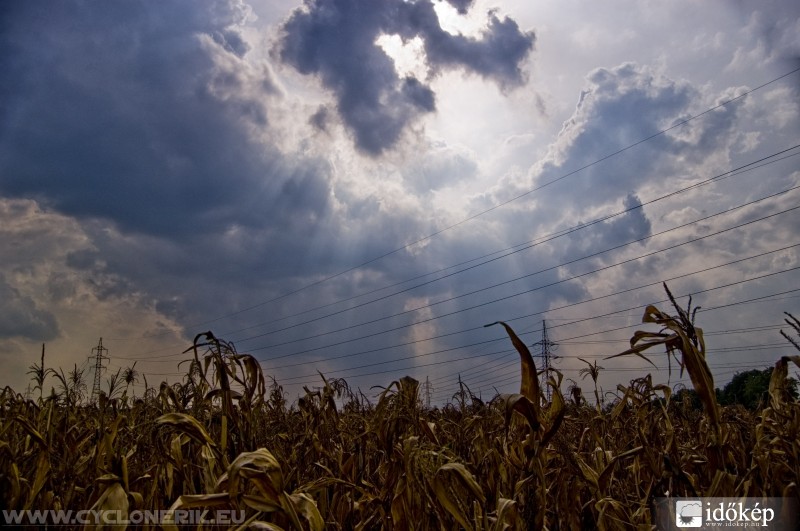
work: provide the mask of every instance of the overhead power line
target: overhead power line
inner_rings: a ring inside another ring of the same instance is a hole
[[[242,342],[264,337],[316,322],[346,313],[446,279],[489,264],[585,229],[666,199],[737,174],[752,170],[800,154],[784,155],[789,152],[798,149],[800,145],[796,145],[704,180],[627,208],[597,218],[587,223],[580,223],[568,228],[498,251],[429,273],[330,303],[312,308],[290,315],[224,333],[227,337],[231,334],[279,322],[294,317],[305,315],[343,302],[347,302],[375,292],[380,291],[478,260],[483,261],[441,276],[368,301],[287,326],[236,340]],[[666,231],[661,232],[629,243],[634,243],[660,235]],[[498,253],[505,253],[485,260],[482,259]],[[609,252],[612,248],[597,253]],[[787,193],[790,189],[780,193]]]
[[[800,243],[766,252],[693,271],[669,278],[655,281],[642,285],[590,298],[534,313],[522,316],[503,318],[508,322],[535,317],[543,314],[597,301],[646,288],[660,285],[664,282],[668,282],[708,272],[739,263],[797,247]],[[324,361],[332,361],[399,348],[437,339],[463,334],[483,329],[483,325],[459,330],[412,341],[405,342],[332,357],[326,357]],[[554,327],[566,326],[578,322],[596,319],[612,315],[615,313],[583,318],[573,318],[567,323],[556,324]],[[307,365],[309,363],[305,361],[275,366],[269,365],[265,368],[269,370],[276,370]],[[262,364],[282,358],[287,356],[282,356],[263,361]],[[302,351],[291,355],[300,355],[309,351]]]
[[[270,361],[345,344],[430,322],[446,317],[517,297],[604,271],[628,263],[709,238],[783,214],[800,209],[799,205],[781,211],[695,238],[654,251],[575,275],[502,297],[497,298],[450,312],[420,320],[407,324],[321,346],[287,354],[272,357],[264,361]],[[475,291],[409,310],[351,325],[341,328],[266,346],[250,348],[249,352],[264,350],[317,338],[332,334],[383,321],[446,302],[468,295],[478,293]],[[556,269],[586,258],[580,258],[567,263],[554,266],[520,278],[528,277],[541,272]],[[731,212],[735,209],[703,218],[676,228],[696,223],[717,215]],[[613,248],[614,249],[637,242],[629,242]],[[589,256],[595,256],[609,251],[606,250]]]
[[[440,354],[444,351],[435,351],[430,353],[417,354],[401,358],[380,361],[347,368],[328,371],[328,375],[346,373],[353,370],[390,364],[413,359],[415,360],[435,354]],[[406,368],[397,368],[380,371],[354,375],[343,375],[351,378],[381,374],[411,369],[417,370],[422,367],[437,365],[470,359],[475,356],[454,359],[421,364],[416,364],[412,367]],[[797,270],[800,270],[800,265],[789,269],[768,273],[760,276],[694,292],[695,295],[743,284],[771,276]],[[306,383],[313,383],[308,381],[296,381],[311,378],[318,378],[318,374],[305,374],[281,379],[282,382]],[[443,350],[446,351],[453,351],[462,349],[468,346],[480,345],[496,341],[507,340],[507,338],[499,338],[492,340],[483,341],[470,345]],[[707,312],[725,307],[734,306],[748,301],[739,301],[734,303],[703,309]],[[646,307],[647,304],[618,310],[610,313],[627,312]],[[649,303],[655,305],[668,302],[669,298]],[[800,291],[800,288],[781,292],[784,293]],[[477,356],[485,356],[488,354],[478,354]],[[688,296],[687,293],[678,297]],[[555,326],[566,326],[564,324]],[[504,349],[498,352],[505,352]]]
[[[602,300],[622,294],[631,292],[646,288],[660,285],[664,282],[668,282],[708,272],[739,263],[797,247],[800,243],[709,267],[672,277],[655,281],[645,284],[563,305],[558,307],[520,316],[503,318],[508,322],[529,318],[564,309]],[[324,361],[331,361],[384,351],[456,335],[461,335],[483,329],[482,325],[411,341],[331,357],[326,357]],[[568,326],[574,323],[597,319],[614,315],[621,312],[615,312],[605,315],[571,319],[566,323],[558,324],[554,327]],[[269,370],[275,370],[308,365],[308,361],[281,365],[264,367]],[[621,330],[629,327],[625,326],[614,330]]]
[[[246,308],[211,319],[189,325],[191,327],[202,326],[251,311],[277,301],[291,296],[359,269],[426,241],[500,208],[594,166],[689,123],[714,111],[744,98],[749,95],[792,75],[798,72],[800,68],[796,68],[744,92],[735,97],[720,103],[698,114],[677,122],[671,126],[641,139],[578,168],[486,209],[404,245],[336,273],[304,285],[298,288]]]

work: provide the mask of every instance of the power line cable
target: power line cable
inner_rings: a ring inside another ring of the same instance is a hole
[[[435,237],[443,233],[500,208],[589,168],[682,126],[725,106],[742,99],[751,94],[798,72],[800,68],[796,68],[753,88],[743,92],[737,96],[716,105],[700,113],[680,121],[669,127],[664,129],[569,172],[491,207],[402,246],[356,265],[303,286],[252,306],[211,319],[190,325],[190,328],[212,323],[250,311],[296,294],[361,268]]]
[[[541,315],[546,313],[597,301],[649,287],[660,285],[664,282],[669,282],[707,272],[790,249],[800,245],[800,243],[765,252],[694,271],[669,278],[656,281],[650,283],[571,303],[559,307],[517,317],[506,318],[502,320],[509,322]],[[367,354],[372,354],[383,351],[433,340],[483,329],[483,324],[474,327],[407,342],[326,358],[325,361],[332,361]],[[613,314],[604,314],[606,315],[574,319],[567,323],[556,324],[552,328],[556,328],[587,320],[591,320],[608,316]],[[305,365],[306,361],[277,366],[266,366],[266,370],[276,370]],[[267,362],[286,357],[282,356],[262,361],[262,365]],[[301,351],[293,355],[300,355],[309,351]]]
[[[669,282],[681,278],[698,274],[745,261],[788,249],[788,247],[763,253],[721,264],[668,279],[628,289],[618,292],[601,296],[567,305],[568,306],[574,306],[578,304],[583,304],[638,289],[659,284],[662,282]],[[557,328],[603,317],[616,313],[628,312],[635,309],[639,309],[643,306],[638,306],[631,308],[627,308],[623,310],[618,310],[602,316],[594,316],[589,318],[579,319],[566,323],[557,324],[552,328]],[[446,349],[432,352],[422,355],[424,356],[444,353],[490,343],[504,340],[504,337],[500,337],[490,341],[484,341],[450,349]],[[419,342],[415,341],[389,347],[385,347],[368,351],[349,354],[344,356],[339,356],[327,359],[324,361],[330,361],[347,357],[380,351],[400,346],[404,346]],[[639,325],[639,323],[630,325],[609,330],[576,336],[559,340],[564,342],[568,342],[572,340],[608,332],[632,328]],[[770,273],[757,277],[725,285],[695,293],[695,294],[740,284],[781,273],[782,272]],[[306,365],[309,363],[296,363],[277,367],[265,368],[267,370],[275,370],[302,365]],[[530,315],[516,318],[506,319],[508,322],[540,314],[530,314]],[[152,375],[178,375],[183,373],[148,373]],[[761,299],[773,297],[775,295],[767,295],[769,296],[757,298]],[[480,326],[470,330],[476,330],[484,327]],[[667,300],[663,300],[653,304],[659,304]],[[557,308],[552,311],[556,311],[564,308]],[[456,333],[463,333],[466,331],[460,331]],[[128,359],[123,357],[118,357],[121,359]],[[429,340],[434,338],[428,338],[424,340]],[[401,361],[403,358],[394,361]],[[345,370],[352,370],[351,367]],[[789,290],[793,292],[798,290]],[[525,334],[522,331],[520,335]],[[444,334],[448,336],[453,334]],[[744,302],[739,302],[738,305]],[[800,244],[796,244],[794,247]]]
[[[733,283],[706,289],[698,292],[693,293],[693,295],[739,285],[754,280],[759,280],[765,277],[800,269],[800,265],[796,267],[786,270],[771,273],[751,279],[744,280]],[[770,297],[774,294],[739,301],[729,304],[699,310],[698,313],[705,311],[713,311],[724,307],[735,306]],[[637,324],[610,330],[594,332],[584,335],[595,335],[626,328],[640,327],[642,323]],[[616,311],[613,313],[626,312],[635,309],[640,309],[648,305],[639,305],[639,306]],[[376,365],[392,363],[405,360],[407,358],[402,358],[398,360],[389,360],[371,365]],[[382,374],[406,369],[399,368],[382,371],[373,374]],[[653,302],[649,304],[657,305],[670,301],[669,299],[662,300]],[[314,376],[315,375],[307,375],[300,377],[294,377],[283,380],[285,381]],[[780,294],[800,291],[800,287],[782,292]],[[417,358],[438,353],[434,352],[410,357],[411,358]],[[350,375],[351,378],[373,375],[372,373],[357,375]],[[428,366],[428,364],[422,364],[409,368],[412,369]],[[348,368],[335,372],[345,372],[348,370],[354,370],[354,368]],[[479,354],[477,357],[481,356],[492,355],[491,354]],[[448,361],[462,361],[462,359],[454,359]],[[688,296],[681,294],[678,298]],[[497,340],[508,340],[504,337]],[[508,352],[502,350],[497,353]],[[302,384],[311,382],[299,382]],[[441,364],[441,361],[434,364]],[[366,366],[360,366],[359,368],[363,368]],[[469,358],[474,358],[474,355]]]
[[[520,296],[610,269],[615,267],[699,241],[768,219],[800,208],[799,205],[787,209],[702,236],[695,238],[635,257],[556,281],[533,288],[464,308],[404,325],[322,346],[288,354],[271,357],[265,362],[353,342],[429,322]],[[467,294],[450,298],[420,307],[326,332],[261,347],[249,348],[250,351],[264,350],[325,336],[393,318],[459,298],[473,293]],[[566,264],[560,264],[527,276],[562,267]],[[707,219],[707,217],[687,224],[688,225]],[[710,217],[733,211],[731,210],[716,214]],[[581,260],[577,259],[568,264]],[[636,242],[629,242],[624,246]],[[590,255],[595,256],[603,252]]]
[[[440,353],[440,351],[409,356],[407,357],[370,363],[348,368],[329,371],[328,374],[337,374],[368,367],[372,367],[389,364],[412,359],[416,359]],[[742,284],[767,277],[800,269],[800,265],[789,269],[769,273],[756,277],[699,291],[694,293],[695,295],[700,293],[712,291]],[[318,374],[307,374],[285,378],[281,381],[286,382],[300,380],[307,378],[318,377]],[[438,365],[472,358],[471,357],[435,362],[428,364],[416,365],[410,369],[434,365]],[[409,370],[407,369],[399,368],[376,372],[349,376],[352,378],[357,377],[368,376],[401,370]],[[744,301],[734,303],[727,304],[705,309],[706,312],[737,305]],[[628,308],[618,311],[628,311],[639,308],[645,307],[648,305],[640,305],[633,308]],[[491,341],[481,341],[472,345],[480,345]],[[653,305],[660,304],[670,299],[654,302]],[[800,288],[787,291],[781,293],[800,291]],[[446,349],[444,351],[458,350],[458,348]],[[484,356],[492,354],[480,354],[477,356]],[[506,352],[503,349],[499,353]],[[678,297],[688,296],[682,295]]]
[[[567,229],[553,233],[474,259],[466,262],[471,262],[500,252],[504,254],[447,274],[359,304],[304,321],[259,334],[235,340],[239,343],[289,330],[358,309],[369,305],[451,277],[530,249],[556,239],[593,226],[668,198],[731,176],[737,172],[749,171],[797,155],[797,153],[765,163],[763,162],[798,148],[799,144],[702,181],[636,205],[595,219],[587,223],[575,225]],[[362,294],[299,312],[294,314],[226,333],[227,335],[274,323],[316,311],[320,309],[358,298],[367,294]],[[629,243],[636,243],[659,235],[668,231],[663,231]],[[429,273],[389,286],[390,287],[436,273]],[[497,285],[501,285],[532,275],[527,275]],[[616,247],[602,251],[598,254],[616,249]],[[460,263],[444,269],[461,266]],[[380,291],[388,288],[384,287],[373,291]],[[780,193],[787,193],[790,189]]]

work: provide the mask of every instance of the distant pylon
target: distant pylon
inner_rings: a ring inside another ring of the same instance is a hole
[[[89,359],[95,358],[94,380],[91,398],[93,402],[98,398],[100,391],[102,372],[104,368],[103,361],[111,359],[106,356],[102,353],[109,351],[102,345],[102,337],[101,337],[97,346],[92,349],[93,356],[90,356]]]
[[[552,354],[558,349],[558,344],[549,340],[547,330],[546,321],[542,320],[542,340],[533,344],[532,347],[541,347],[540,359],[541,357],[540,372],[540,385],[545,391],[547,403],[551,401],[551,391],[547,383],[547,379],[551,365],[551,361],[556,357]]]
[[[426,407],[430,409],[431,403],[431,398],[433,391],[433,387],[429,380],[428,376],[426,376],[426,380],[424,384],[424,388]]]

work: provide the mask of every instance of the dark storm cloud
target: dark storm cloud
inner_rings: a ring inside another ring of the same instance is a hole
[[[5,276],[0,273],[0,326],[0,338],[11,338],[16,337],[43,341],[50,340],[58,336],[59,332],[58,325],[54,315],[38,307],[31,298],[21,293],[7,282]]]
[[[251,130],[269,125],[265,101],[275,95],[275,84],[267,67],[250,66],[240,59],[249,48],[237,29],[249,12],[237,0],[200,2],[174,0],[166,2],[24,2],[6,6],[0,48],[0,66],[4,73],[0,86],[0,192],[9,197],[31,197],[76,217],[97,217],[114,220],[123,230],[174,237],[223,229],[232,224],[251,226],[278,222],[276,204],[299,207],[298,192],[288,182],[300,173],[315,202],[312,208],[320,208],[318,189],[325,187],[324,175],[315,175],[251,139]]]
[[[434,27],[426,23],[415,29],[425,37],[425,49],[429,64],[435,72],[448,68],[461,68],[495,81],[503,88],[510,88],[523,83],[523,74],[520,65],[534,47],[534,33],[522,33],[516,22],[508,18],[500,20],[494,13],[490,13],[489,25],[481,40],[474,39],[460,35],[454,36],[442,30],[438,26]]]
[[[455,8],[461,14],[466,14],[471,6],[475,0],[447,0],[447,2]]]
[[[24,2],[5,8],[0,47],[0,165],[0,196],[35,199],[42,208],[74,217],[91,250],[68,253],[57,262],[69,269],[66,277],[53,276],[47,287],[50,301],[70,297],[78,283],[100,300],[120,300],[136,295],[185,325],[259,300],[296,283],[322,263],[337,268],[347,257],[330,252],[337,244],[339,223],[331,219],[331,166],[318,160],[284,154],[259,138],[273,134],[267,106],[280,106],[278,86],[268,69],[241,58],[249,47],[236,28],[247,12],[237,1],[196,2],[177,0],[166,2]],[[32,307],[16,302],[17,329],[29,329],[37,322],[43,338],[54,325]],[[385,249],[386,242],[376,235],[365,244],[365,253]],[[411,95],[424,103],[424,93]]]
[[[633,241],[647,236],[651,234],[651,223],[645,214],[640,199],[634,194],[630,194],[623,200],[623,205],[624,209],[629,210],[625,215],[605,223],[607,232],[610,241],[615,242]]]
[[[320,106],[316,112],[309,118],[309,123],[317,129],[321,131],[328,131],[328,127],[330,119],[330,113],[326,107]]]
[[[414,104],[414,106],[425,111],[430,112],[435,111],[435,95],[431,89],[420,82],[415,78],[408,77],[403,80],[401,92],[406,99]]]
[[[576,231],[569,236],[568,241],[558,246],[558,255],[565,261],[573,260],[581,257],[593,255],[599,252],[647,237],[651,234],[651,223],[641,206],[641,202],[635,194],[629,194],[623,201],[623,208],[618,210],[630,210],[624,214],[593,226],[587,229]],[[600,256],[595,261],[613,262],[615,260],[611,252]],[[586,270],[586,265],[580,265],[579,270]]]
[[[282,60],[305,75],[318,75],[323,85],[335,94],[339,113],[355,137],[356,145],[365,152],[376,155],[396,144],[406,126],[418,116],[435,110],[435,93],[420,80],[410,77],[401,79],[391,59],[375,42],[382,34],[398,35],[405,41],[419,36],[423,41],[429,67],[434,74],[444,69],[459,69],[491,79],[504,88],[520,85],[523,81],[521,65],[534,46],[534,33],[523,33],[512,19],[501,19],[491,12],[489,26],[480,39],[450,34],[441,28],[432,3],[428,0],[409,2],[401,0],[366,1],[360,0],[308,0],[303,9],[297,9],[284,25],[279,53]],[[471,2],[459,1],[453,3],[463,14]]]

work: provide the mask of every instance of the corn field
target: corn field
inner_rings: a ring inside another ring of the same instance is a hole
[[[80,398],[75,380],[60,372],[63,392],[31,401],[7,387],[0,396],[0,508],[4,510],[69,509],[172,511],[197,509],[245,511],[241,529],[387,529],[391,530],[652,529],[661,518],[655,500],[667,496],[800,498],[800,405],[786,392],[789,364],[800,365],[800,355],[776,359],[765,407],[759,411],[717,404],[712,375],[706,362],[702,329],[695,326],[692,308],[682,309],[673,299],[674,315],[649,306],[642,321],[660,326],[660,332],[637,332],[631,339],[631,348],[618,356],[668,356],[689,376],[703,409],[698,409],[647,374],[616,389],[616,400],[604,407],[588,404],[577,387],[565,391],[561,374],[553,369],[548,382],[552,399],[546,402],[531,353],[509,326],[501,322],[521,358],[521,391],[482,402],[464,385],[451,403],[433,409],[422,407],[419,383],[409,376],[393,382],[370,400],[343,381],[320,378],[320,388],[309,391],[290,407],[279,384],[263,374],[257,360],[209,332],[197,336],[188,351],[194,354],[182,382],[150,389],[137,400],[112,391],[90,405]],[[165,523],[165,530],[197,527]],[[596,380],[597,364],[584,370]],[[108,524],[105,529],[125,529],[125,524]]]

